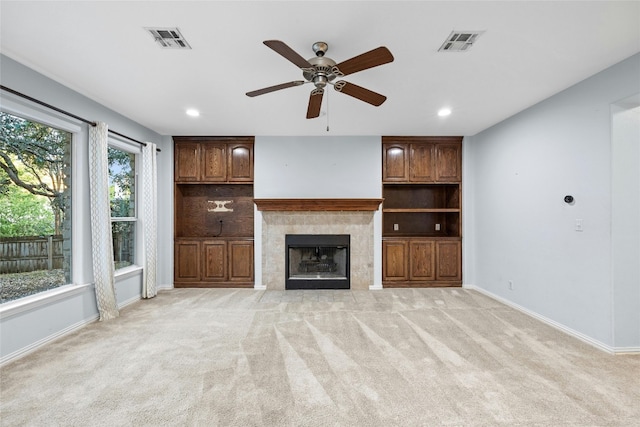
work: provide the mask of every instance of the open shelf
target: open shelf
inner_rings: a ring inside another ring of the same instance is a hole
[[[396,184],[385,184],[383,187],[383,211],[388,212],[398,211],[396,209],[419,211],[459,211],[460,207],[460,188],[459,184],[414,184],[410,185]]]
[[[383,237],[460,237],[460,184],[383,184]]]
[[[253,184],[247,184],[177,184],[175,194],[175,213],[176,219],[175,228],[176,238],[187,237],[254,237],[253,204]],[[228,202],[223,205],[226,210],[216,211],[217,202]]]
[[[384,237],[401,237],[406,236],[429,237],[460,237],[460,212],[385,212],[383,216],[383,228],[382,233]]]

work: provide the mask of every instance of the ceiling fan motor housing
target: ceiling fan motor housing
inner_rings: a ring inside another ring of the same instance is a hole
[[[328,82],[332,81],[336,78],[336,74],[333,71],[336,62],[330,58],[322,56],[316,56],[318,57],[311,58],[307,61],[313,66],[313,72],[309,71],[303,71],[303,75],[305,79],[313,83],[318,88],[324,88]]]

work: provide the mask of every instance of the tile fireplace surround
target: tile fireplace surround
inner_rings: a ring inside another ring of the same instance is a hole
[[[256,204],[262,212],[262,284],[269,290],[285,290],[285,234],[350,234],[350,285],[352,290],[368,290],[374,282],[374,214],[382,199],[353,199],[344,205],[344,200],[295,199],[299,203],[294,203],[292,198],[291,204],[273,199],[255,199]]]

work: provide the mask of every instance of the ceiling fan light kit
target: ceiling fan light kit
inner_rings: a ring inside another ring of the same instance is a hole
[[[336,78],[341,77],[388,63],[394,60],[393,56],[387,48],[382,46],[342,62],[338,63],[325,55],[328,49],[328,44],[320,41],[313,44],[312,48],[316,56],[310,59],[306,60],[282,41],[276,40],[269,40],[262,42],[267,46],[301,69],[305,80],[297,80],[268,87],[246,93],[250,98],[283,89],[308,83],[312,83],[316,87],[311,91],[306,115],[307,119],[319,117],[325,87],[329,84],[333,86],[335,90],[375,106],[379,106],[386,100],[385,96],[343,80],[333,82]]]

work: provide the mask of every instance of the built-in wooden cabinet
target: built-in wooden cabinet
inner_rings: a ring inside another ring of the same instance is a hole
[[[461,220],[462,216],[461,195],[462,176],[461,171],[461,137],[383,137],[383,269],[383,286],[458,286],[462,284],[461,265]]]
[[[183,137],[174,137],[175,147],[175,182],[213,183],[226,182],[232,183],[237,182],[253,183],[253,138]]]
[[[175,281],[177,287],[231,287],[237,285],[251,285],[254,280],[254,264],[253,239],[240,240],[236,239],[175,239]]]
[[[459,286],[462,279],[461,270],[461,242],[457,240],[449,240],[418,238],[383,238],[383,283],[389,286]]]
[[[201,243],[197,240],[183,240],[177,239],[174,243],[174,281],[178,283],[191,282],[197,282],[201,280],[201,265],[200,257],[201,255]]]
[[[431,137],[427,138],[405,137],[384,137],[383,152],[383,183],[408,183],[461,182],[461,137]]]
[[[243,137],[174,137],[174,181],[174,248],[174,286],[179,287],[252,287],[254,282],[253,160],[253,138]]]

